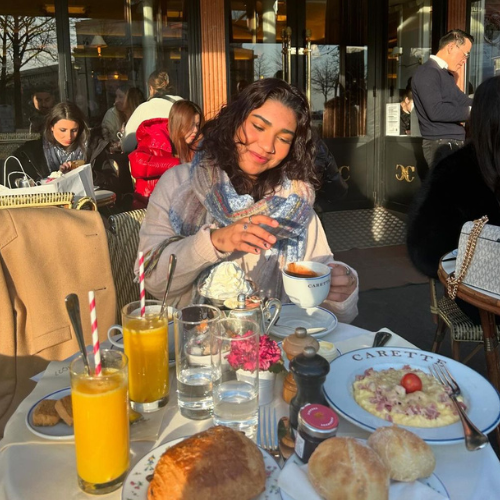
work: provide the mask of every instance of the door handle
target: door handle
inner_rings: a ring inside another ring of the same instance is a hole
[[[286,79],[284,74],[284,78],[290,85],[291,83],[291,60],[292,50],[291,43],[292,31],[291,27],[288,26],[286,29],[286,70]]]
[[[305,45],[304,52],[306,60],[305,71],[306,69],[306,79],[305,84],[306,96],[310,106],[311,102],[311,30],[306,28],[305,33]]]

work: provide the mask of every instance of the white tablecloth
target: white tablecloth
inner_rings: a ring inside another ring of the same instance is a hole
[[[4,437],[0,442],[0,500],[87,500],[91,497],[80,491],[77,485],[74,446],[72,442],[47,441],[32,434],[26,427],[25,420],[27,412],[33,404],[50,392],[69,386],[67,363],[59,362],[50,364],[44,376],[33,391],[19,407],[7,424]],[[490,446],[475,452],[468,452],[463,444],[445,446],[432,446],[438,463],[435,472],[447,488],[452,500],[492,500],[500,498],[500,463]],[[147,416],[148,421],[132,426],[131,445],[131,467],[153,448],[166,441],[198,432],[211,426],[211,420],[193,421],[182,417],[177,410],[175,391],[171,389],[171,400],[165,408]],[[334,342],[343,353],[359,348],[371,346],[374,333],[340,323],[335,330],[324,339]],[[366,438],[369,434],[341,418],[338,434]],[[288,408],[281,399],[279,388],[276,383],[276,395],[274,404],[277,409],[278,416],[287,415]],[[398,347],[415,347],[398,336],[394,334],[388,345]],[[121,489],[104,497],[109,500],[120,500]],[[171,382],[176,377],[171,369]]]

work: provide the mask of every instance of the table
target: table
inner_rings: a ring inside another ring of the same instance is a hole
[[[0,444],[0,500],[68,500],[90,500],[90,496],[80,491],[77,485],[74,447],[71,442],[47,441],[34,435],[25,426],[25,416],[31,406],[48,393],[69,385],[68,362],[56,362],[50,364],[44,376],[33,391],[21,404],[7,424],[4,437]],[[500,489],[500,463],[490,446],[472,453],[467,451],[462,443],[448,446],[433,446],[437,462],[436,473],[445,485],[453,500],[497,500]],[[142,429],[132,426],[131,467],[153,448],[164,442],[201,431],[211,426],[211,420],[195,421],[186,419],[179,414],[176,402],[175,389],[171,387],[171,400],[165,408],[147,416],[151,419]],[[371,345],[375,334],[343,323],[324,339],[334,342],[343,353]],[[340,418],[338,435],[366,438],[369,433]],[[277,411],[278,418],[288,414],[288,407],[280,398],[281,387],[276,383],[274,405]],[[394,334],[388,344],[397,347],[416,347]],[[106,500],[120,500],[121,489],[106,496]],[[171,369],[171,381],[175,382],[175,375]]]
[[[475,306],[479,309],[481,324],[483,331],[485,356],[486,360],[488,379],[500,391],[500,359],[498,349],[498,340],[496,330],[496,326],[495,315],[500,315],[500,296],[483,290],[460,283],[457,290],[457,297]],[[453,259],[453,253],[448,253],[440,259],[438,274],[439,279],[446,289],[447,285],[446,280],[451,273],[455,271],[456,259]]]

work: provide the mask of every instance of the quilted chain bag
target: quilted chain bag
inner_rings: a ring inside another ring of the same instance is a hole
[[[468,222],[463,225],[460,236],[456,265],[456,271],[448,277],[447,282],[448,295],[451,299],[455,299],[459,282],[496,294],[500,294],[500,227],[487,224],[488,220],[486,215],[477,220]]]

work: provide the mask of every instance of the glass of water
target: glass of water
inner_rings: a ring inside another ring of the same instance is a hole
[[[212,343],[211,347],[212,355],[213,399],[214,403],[213,416],[215,425],[224,425],[243,432],[251,439],[255,439],[258,419],[259,350],[260,329],[258,323],[252,320],[222,318],[217,324],[217,329],[212,330]]]
[[[189,305],[174,313],[174,328],[178,406],[182,415],[188,418],[198,420],[210,418],[213,410],[211,353],[210,349],[211,335],[217,331],[217,323],[221,316],[220,310],[216,307],[208,305]]]

